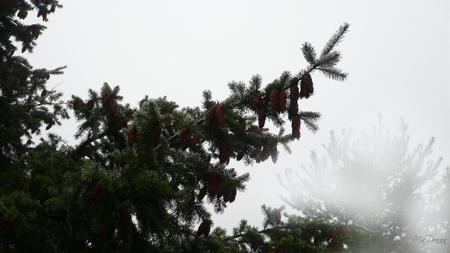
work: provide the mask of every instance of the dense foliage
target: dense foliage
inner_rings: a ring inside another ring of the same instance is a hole
[[[53,70],[35,69],[17,51],[20,45],[22,52],[31,52],[44,27],[40,24],[26,24],[21,21],[34,12],[44,20],[61,5],[55,0],[0,0],[0,149],[0,252],[246,252],[250,251],[273,252],[293,252],[302,249],[312,252],[342,249],[345,229],[328,224],[306,223],[294,217],[287,221],[281,221],[281,210],[265,208],[267,215],[265,230],[259,231],[243,222],[231,237],[219,228],[210,233],[213,222],[206,206],[212,203],[216,212],[220,212],[234,201],[248,179],[248,174],[239,175],[235,169],[227,166],[231,158],[241,161],[246,165],[271,159],[276,162],[279,144],[287,148],[288,143],[300,137],[300,125],[304,124],[312,130],[317,129],[318,113],[299,110],[299,101],[309,98],[314,92],[311,73],[319,71],[336,80],[344,80],[347,75],[335,67],[341,57],[336,47],[349,27],[345,23],[330,40],[319,56],[308,42],[303,44],[302,51],[310,66],[294,75],[284,71],[278,79],[263,86],[260,75],[253,76],[248,85],[241,82],[230,82],[231,95],[223,101],[214,101],[209,91],[204,92],[203,106],[194,108],[180,108],[173,102],[165,98],[152,99],[145,97],[136,108],[122,102],[118,87],[111,87],[105,83],[99,92],[90,89],[88,98],[73,96],[70,101],[61,101],[61,93],[45,86],[51,75],[60,74],[63,68]],[[80,124],[75,137],[80,141],[76,146],[69,145],[60,137],[50,133],[47,138],[42,135],[69,116],[68,111],[72,112]],[[286,135],[284,127],[287,123],[291,129]],[[312,242],[308,233],[314,233],[316,240]]]

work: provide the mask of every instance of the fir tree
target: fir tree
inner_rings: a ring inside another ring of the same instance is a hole
[[[241,160],[246,164],[265,161],[270,157],[275,163],[279,145],[286,147],[292,140],[300,138],[300,121],[313,130],[317,128],[318,113],[299,111],[299,99],[309,99],[313,90],[312,74],[317,70],[334,79],[343,80],[347,75],[336,68],[341,55],[334,49],[349,27],[345,23],[326,45],[321,55],[317,58],[311,45],[302,49],[310,65],[295,75],[284,71],[279,78],[263,86],[261,76],[253,76],[248,85],[241,82],[230,82],[231,95],[223,101],[214,101],[210,91],[204,91],[202,107],[182,108],[166,98],[142,99],[137,108],[122,103],[118,87],[112,87],[105,83],[100,91],[89,90],[89,98],[74,96],[67,102],[61,101],[61,93],[47,87],[46,83],[52,74],[60,74],[63,68],[53,70],[33,69],[17,51],[13,38],[21,45],[22,52],[32,50],[39,35],[44,28],[41,24],[25,25],[20,20],[26,18],[28,13],[35,13],[44,20],[61,5],[55,0],[12,1],[4,0],[0,2],[0,48],[1,52],[0,101],[2,110],[0,125],[1,170],[0,195],[0,250],[12,252],[237,252],[226,240],[221,240],[220,231],[216,230],[217,236],[210,236],[214,224],[205,206],[210,202],[217,212],[221,212],[236,199],[244,188],[248,175],[239,175],[235,169],[227,166],[231,159]],[[53,134],[44,139],[41,135],[68,116],[66,109],[71,110],[80,124],[75,137],[80,141],[74,146],[68,145],[64,139]],[[255,233],[246,238],[253,250],[272,250],[272,246],[267,244]],[[283,127],[291,119],[291,133],[285,134]],[[42,137],[35,146],[31,140],[34,135]],[[272,129],[267,128],[268,123],[274,125]]]

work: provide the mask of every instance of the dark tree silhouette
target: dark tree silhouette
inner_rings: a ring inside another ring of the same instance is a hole
[[[283,252],[304,249],[316,252],[325,248],[333,251],[343,246],[335,239],[329,244],[330,238],[338,238],[328,224],[330,234],[319,239],[325,244],[318,245],[288,236],[281,236],[282,228],[271,225],[282,225],[279,212],[266,208],[272,239],[268,240],[257,231],[243,223],[233,236],[225,236],[220,228],[211,234],[213,223],[205,205],[212,204],[217,212],[221,212],[239,196],[238,192],[244,189],[248,174],[239,175],[235,169],[227,166],[231,158],[249,164],[277,158],[279,145],[287,146],[289,142],[299,138],[301,122],[314,130],[319,113],[299,111],[300,99],[308,99],[313,93],[312,74],[318,71],[333,79],[344,80],[347,75],[335,67],[341,58],[335,47],[340,42],[348,28],[347,24],[342,25],[318,56],[309,43],[303,44],[302,51],[309,65],[295,75],[284,71],[279,78],[263,86],[260,75],[253,76],[248,85],[241,82],[229,82],[231,93],[224,101],[213,101],[210,91],[205,91],[201,107],[191,108],[180,108],[173,102],[165,98],[150,99],[146,96],[136,108],[122,102],[118,87],[111,87],[105,83],[99,92],[90,89],[88,98],[73,96],[70,101],[61,101],[61,93],[47,87],[50,76],[61,73],[63,67],[52,70],[34,69],[17,50],[32,52],[36,40],[44,28],[41,24],[26,24],[21,20],[34,13],[44,20],[61,5],[55,0],[0,0],[0,131],[0,252],[248,252],[252,250]],[[44,137],[52,127],[68,116],[68,109],[78,119],[77,144],[73,146],[66,143],[63,138],[52,134]],[[284,132],[285,121],[290,121],[288,135]]]

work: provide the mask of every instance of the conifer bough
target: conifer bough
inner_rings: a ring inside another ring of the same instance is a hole
[[[255,74],[248,85],[238,81],[229,83],[231,95],[223,101],[213,101],[209,90],[203,93],[202,107],[180,109],[175,103],[163,98],[150,99],[145,97],[136,109],[122,102],[118,87],[111,88],[106,82],[99,93],[90,89],[87,100],[74,95],[69,102],[62,101],[62,94],[45,87],[52,75],[61,73],[61,68],[53,70],[33,69],[23,57],[16,55],[16,45],[22,45],[22,51],[31,51],[44,27],[39,24],[28,25],[21,22],[35,9],[44,22],[60,6],[57,0],[45,0],[21,1],[3,0],[0,4],[0,37],[0,83],[2,112],[0,116],[1,171],[0,176],[0,252],[5,249],[22,252],[201,252],[211,246],[210,230],[213,224],[210,213],[206,208],[207,202],[212,204],[216,212],[221,212],[238,197],[237,191],[242,190],[249,174],[238,175],[236,170],[227,166],[233,158],[247,164],[264,161],[270,157],[275,163],[277,159],[279,143],[289,150],[287,143],[300,137],[300,121],[311,130],[317,130],[318,113],[299,110],[301,100],[309,98],[313,92],[312,73],[317,70],[336,80],[343,80],[347,75],[335,67],[341,56],[335,49],[349,26],[345,23],[326,45],[318,58],[313,47],[306,42],[301,49],[310,66],[293,76],[288,71],[263,87],[261,77]],[[72,110],[79,124],[75,137],[81,141],[75,146],[68,145],[61,137],[51,134],[32,147],[31,135],[40,133],[42,127],[49,130],[62,119],[68,117],[67,109]],[[252,249],[273,246],[256,235],[249,242]],[[283,127],[286,119],[291,121],[291,134],[285,134]],[[265,127],[269,121],[279,133]]]

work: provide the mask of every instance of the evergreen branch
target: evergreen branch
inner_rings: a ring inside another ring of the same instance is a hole
[[[308,120],[302,120],[305,122],[306,126],[310,131],[314,133],[319,129],[318,125],[314,122],[312,122]]]
[[[318,67],[326,68],[333,67],[339,62],[341,58],[341,54],[337,51],[333,51],[329,53],[320,57],[317,61],[315,65]]]
[[[284,71],[281,75],[279,79],[278,78],[278,83],[282,85],[283,86],[288,85],[288,84],[291,79],[291,75],[289,71]]]
[[[206,107],[207,104],[212,103],[211,98],[212,100],[211,92],[208,90],[203,92],[204,101],[203,104]],[[261,77],[258,75],[254,75],[252,79],[251,83],[258,86],[260,85]],[[303,77],[306,73],[310,73],[315,70],[319,66],[312,66],[309,70],[299,75],[299,79],[302,79]],[[303,117],[313,117],[315,116],[320,117],[320,113],[310,112],[303,112],[306,113]],[[278,122],[277,120],[283,120],[277,118],[272,115],[268,115],[268,119],[269,118],[274,121],[275,124],[282,124],[282,122]],[[179,131],[170,137],[168,139],[169,142],[173,140],[178,137],[181,131],[180,129]],[[204,119],[199,119],[195,124],[196,126],[200,125],[204,123]],[[155,151],[159,149],[161,146],[161,144],[158,144],[154,149]],[[239,106],[239,102],[238,104],[234,104],[228,106],[231,108],[237,106]],[[290,84],[284,88],[284,90],[288,90],[290,88]],[[285,71],[282,75],[282,76],[287,75]],[[315,126],[316,130],[318,129],[317,125],[316,127]],[[264,100],[267,97],[263,97]],[[302,117],[301,113],[299,117]],[[315,124],[313,121],[311,124]]]
[[[327,55],[329,53],[333,50],[335,46],[339,44],[346,32],[348,31],[349,25],[348,23],[344,23],[343,25],[339,27],[338,31],[333,35],[327,43],[322,51],[321,56]]]
[[[306,125],[306,126],[310,131],[315,132],[319,129],[317,122],[320,118],[320,114],[321,113],[305,111],[307,112],[300,112],[299,115],[300,117]]]
[[[347,77],[348,74],[343,72],[339,69],[334,67],[330,67],[328,68],[318,68],[316,69],[320,71],[326,76],[334,80],[340,81],[344,81]]]
[[[307,42],[305,42],[302,47],[302,49],[301,49],[304,56],[304,57],[309,64],[314,65],[316,62],[316,58],[317,56],[315,50],[311,44]]]
[[[347,74],[334,67],[339,61],[341,57],[340,53],[336,51],[330,53],[334,48],[342,39],[345,33],[348,31],[349,25],[348,23],[344,23],[332,37],[328,42],[322,52],[319,60],[316,60],[316,53],[313,47],[306,41],[303,45],[302,50],[306,60],[311,64],[306,71],[301,71],[297,76],[301,80],[305,74],[309,74],[315,70],[319,70],[327,76],[337,80],[343,80],[346,78]],[[299,115],[306,125],[308,129],[314,132],[318,130],[318,127],[316,122],[320,117],[320,113],[310,112],[301,112]],[[253,75],[249,83],[251,91],[255,92],[261,88],[262,79],[260,75]],[[206,110],[212,102],[212,98],[210,90],[203,92],[203,105]],[[233,91],[240,93],[241,89],[240,84],[233,82],[229,84],[229,88]],[[287,82],[290,76],[289,72],[284,72],[280,78],[281,82]],[[179,136],[180,132],[179,131],[167,139],[170,141],[173,140]],[[194,124],[199,125],[204,124],[204,119],[200,119]],[[230,108],[239,106],[242,102],[237,102],[239,103],[229,105]],[[286,91],[289,89],[291,85],[287,85],[282,89]],[[275,120],[275,124],[281,122],[276,122],[277,118],[274,118],[269,115],[270,120]],[[154,150],[160,149],[161,143],[154,148]],[[267,99],[268,93],[266,92],[263,98],[263,100]]]
[[[255,90],[255,91],[260,89],[262,81],[262,79],[260,75],[253,75],[249,83],[250,84],[250,88],[251,90]]]
[[[315,121],[319,120],[321,115],[319,114],[321,113],[315,112],[307,111],[303,111],[299,113],[299,116],[303,119],[311,120]]]

